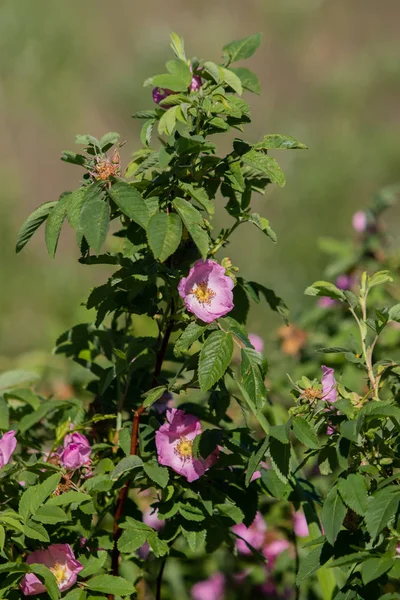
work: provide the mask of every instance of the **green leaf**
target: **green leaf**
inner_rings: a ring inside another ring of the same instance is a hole
[[[206,541],[207,531],[204,529],[199,531],[195,531],[187,530],[183,527],[182,527],[181,531],[187,542],[191,551],[196,552],[200,551],[204,547],[205,539]]]
[[[119,461],[110,475],[110,478],[115,480],[119,478],[123,474],[134,469],[141,467],[143,464],[142,459],[138,456],[134,455],[130,455],[123,458]]]
[[[162,89],[167,89],[176,92],[183,92],[187,91],[188,85],[186,85],[186,81],[178,75],[166,74],[161,74],[163,75],[158,75],[152,78],[152,85],[153,85]]]
[[[173,106],[164,112],[159,122],[158,127],[158,132],[161,136],[165,133],[167,135],[171,135],[175,127],[177,119],[181,120],[178,116],[182,115],[180,106]]]
[[[39,376],[35,373],[27,371],[21,370],[9,370],[11,371],[6,371],[0,374],[0,393],[10,389],[23,384],[31,384],[38,380]]]
[[[43,481],[42,483],[29,487],[22,495],[19,502],[19,512],[25,520],[32,514],[35,514],[39,508],[45,501],[56,489],[61,479],[61,474],[55,473]]]
[[[144,407],[147,408],[149,407],[162,397],[163,394],[167,391],[167,387],[165,386],[159,386],[150,390],[141,396],[145,398],[143,404]]]
[[[50,539],[48,534],[45,528],[41,525],[30,520],[24,525],[23,531],[26,537],[40,541],[45,543],[49,543]]]
[[[5,530],[3,526],[1,524],[0,526],[0,552],[4,552],[3,551],[5,540]]]
[[[389,523],[397,511],[400,498],[400,495],[397,490],[390,487],[374,493],[372,497],[369,497],[367,509],[365,515],[365,521],[367,529],[372,538],[375,539],[379,534]]]
[[[234,344],[233,339],[231,335],[221,331],[215,331],[206,340],[201,350],[199,360],[198,371],[200,387],[203,392],[208,391],[224,374],[230,363],[232,357]]]
[[[385,283],[389,283],[393,281],[392,277],[390,276],[389,271],[385,270],[383,270],[376,273],[371,276],[368,276],[368,288],[371,288],[377,285],[381,285]]]
[[[245,215],[246,220],[252,223],[262,231],[275,243],[277,242],[277,237],[275,233],[272,229],[269,224],[269,220],[261,216],[257,213],[252,213],[254,214]]]
[[[170,34],[171,40],[171,47],[178,58],[183,59],[181,60],[186,60],[186,58],[184,46],[184,40],[177,35],[177,34],[173,32]]]
[[[68,194],[61,197],[50,212],[46,222],[45,237],[46,244],[49,255],[54,258],[56,251],[61,230],[64,221],[67,215],[67,206],[70,195]]]
[[[246,59],[252,56],[259,46],[262,38],[262,34],[258,33],[239,40],[234,41],[224,46],[223,49],[224,58],[231,63],[242,59]]]
[[[288,483],[281,480],[273,469],[269,469],[263,471],[261,475],[261,480],[264,485],[271,496],[280,499],[286,500],[290,495],[292,491],[292,486]]]
[[[255,145],[255,148],[260,149],[307,149],[306,145],[298,141],[291,136],[284,135],[278,134],[270,134],[264,136],[263,140],[259,143]]]
[[[92,196],[94,191],[93,187],[97,190],[97,186],[87,186],[88,187],[83,187],[76,190],[70,194],[69,199],[67,206],[67,216],[69,224],[77,231],[79,231],[80,223],[80,218],[82,209],[86,200]]]
[[[118,182],[112,186],[108,193],[113,200],[121,210],[127,216],[140,226],[146,229],[150,219],[150,212],[147,204],[140,192],[134,187],[124,182]]]
[[[180,243],[182,235],[182,223],[180,218],[177,214],[173,213],[168,214],[163,211],[152,216],[149,221],[147,229],[147,235],[149,244],[155,258],[161,262],[163,262],[176,251]]]
[[[316,296],[325,296],[329,297],[333,299],[344,300],[345,298],[343,291],[338,288],[333,284],[329,282],[322,281],[315,282],[304,291],[305,295]]]
[[[204,64],[204,70],[213,78],[216,83],[219,83],[220,79],[220,74],[218,65],[215,63],[210,61],[206,61]]]
[[[61,594],[57,584],[57,580],[51,570],[42,564],[31,564],[29,566],[31,572],[38,576],[42,580],[51,599],[52,600],[58,600],[61,596]]]
[[[320,447],[320,445],[317,434],[315,432],[312,427],[304,417],[298,416],[294,416],[293,421],[293,431],[298,440],[305,446],[308,448],[316,449]]]
[[[232,504],[224,503],[226,504],[216,504],[215,507],[221,515],[228,517],[236,524],[242,523],[244,519],[244,515],[242,511],[239,507]]]
[[[307,579],[319,569],[320,565],[320,561],[322,550],[322,546],[318,546],[312,550],[308,553],[304,555],[300,562],[300,567],[297,576],[297,585],[299,586],[301,582],[305,581]]]
[[[55,506],[50,506],[47,504],[42,505],[44,506],[40,506],[33,516],[32,518],[36,521],[46,524],[56,524],[62,522],[68,521],[69,519],[68,515],[60,508]]]
[[[185,226],[197,247],[203,259],[206,259],[209,249],[210,239],[206,231],[202,228],[204,222],[200,212],[187,201],[181,198],[178,198],[173,201],[174,206],[181,218]]]
[[[282,188],[285,184],[285,178],[284,174],[276,160],[266,154],[257,151],[253,149],[242,156],[243,162],[250,167],[261,172],[269,178],[272,183],[276,183]]]
[[[95,574],[99,572],[103,567],[107,559],[108,555],[107,551],[98,551],[98,556],[91,554],[88,559],[81,557],[78,558],[84,564],[84,569],[80,573],[80,577],[85,578]]]
[[[192,199],[199,203],[210,215],[213,215],[215,211],[215,207],[213,202],[210,199],[205,189],[201,187],[195,187],[191,184],[185,183],[180,183],[180,188],[185,192],[190,195]]]
[[[224,82],[235,91],[238,95],[242,95],[243,91],[243,87],[240,79],[234,72],[229,69],[220,66],[219,69],[220,76],[220,80]]]
[[[192,79],[192,73],[188,64],[187,61],[180,59],[174,59],[176,60],[171,60],[166,63],[167,70],[173,75],[181,79],[186,88],[190,86]]]
[[[340,432],[343,437],[357,444],[359,435],[362,422],[359,418],[356,420],[351,420],[345,421],[340,424]]]
[[[366,585],[370,582],[378,578],[388,571],[395,563],[395,559],[388,557],[371,558],[362,563],[361,570],[361,575],[364,585]]]
[[[99,144],[102,151],[103,152],[107,152],[113,145],[117,143],[121,135],[116,132],[109,132],[105,134],[104,134],[100,140]]]
[[[155,531],[151,531],[148,536],[147,541],[150,547],[154,553],[156,557],[164,556],[169,553],[169,548],[168,543],[164,540],[160,539],[158,535]]]
[[[143,462],[143,468],[147,476],[158,485],[163,488],[167,486],[169,479],[169,473],[167,468],[161,466],[155,462]]]
[[[261,92],[261,88],[259,80],[256,74],[249,69],[245,67],[239,67],[235,68],[231,68],[231,70],[240,80],[244,89],[246,89],[251,92],[258,94]]]
[[[194,342],[196,342],[206,329],[206,326],[199,325],[195,322],[191,322],[183,332],[176,342],[174,348],[174,353],[176,357],[180,357],[184,353],[191,347]]]
[[[85,203],[81,213],[80,222],[80,228],[89,245],[98,253],[103,245],[108,233],[110,222],[110,208],[109,203],[100,196],[95,196]]]
[[[400,322],[400,304],[396,304],[389,309],[389,320],[392,321]]]
[[[266,398],[266,391],[259,363],[259,354],[254,350],[250,348],[242,348],[241,353],[241,364],[240,368],[243,388],[244,387],[248,394],[255,404],[257,408],[261,408],[264,406]]]
[[[364,477],[360,474],[350,474],[346,479],[340,478],[338,485],[340,494],[346,505],[359,515],[364,516],[367,509],[368,501],[368,495]]]
[[[82,589],[78,587],[73,589],[66,594],[63,598],[63,600],[86,600],[87,596],[86,592]],[[92,600],[96,599],[92,597]]]
[[[193,501],[189,500],[185,502],[179,502],[179,511],[182,516],[186,519],[190,521],[194,521],[199,522],[204,520],[205,516],[203,510]]]
[[[47,501],[46,506],[62,506],[70,504],[80,504],[89,501],[91,498],[91,496],[85,493],[74,491],[71,490],[62,494],[55,496],[51,498]]]
[[[258,467],[263,458],[264,457],[269,445],[269,439],[267,436],[265,439],[260,441],[256,449],[252,453],[248,462],[246,474],[245,482],[246,488],[250,483],[251,479]]]
[[[132,583],[121,577],[104,574],[93,577],[88,580],[85,584],[89,590],[117,596],[127,596],[132,594],[136,591]]]
[[[346,514],[347,510],[339,494],[336,486],[334,486],[327,495],[322,510],[322,522],[327,540],[332,545],[334,544],[341,527]]]
[[[268,453],[270,457],[273,467],[278,477],[285,483],[287,483],[290,472],[290,458],[291,448],[289,443],[283,443],[277,439],[271,436]]]
[[[41,205],[33,211],[25,221],[18,232],[16,244],[16,253],[20,252],[28,242],[36,231],[47,218],[51,211],[56,206],[57,202],[53,201],[54,202],[47,202]]]
[[[49,401],[42,403],[38,409],[28,414],[21,418],[18,425],[18,430],[22,433],[24,433],[46,416],[50,413],[63,407],[63,404],[59,401]]]
[[[146,530],[134,530],[129,529],[129,530],[123,532],[118,542],[118,548],[121,553],[133,553],[145,543],[150,532]]]

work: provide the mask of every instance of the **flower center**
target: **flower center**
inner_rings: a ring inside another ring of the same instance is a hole
[[[208,287],[207,281],[203,281],[196,285],[196,289],[190,292],[195,295],[200,304],[206,304],[211,305],[211,300],[215,297],[216,293],[212,289]]]
[[[309,387],[310,388],[306,388],[303,392],[304,397],[308,400],[313,401],[316,399],[322,398],[321,397],[321,393],[319,390]]]
[[[189,440],[185,437],[181,437],[177,444],[175,448],[175,453],[180,456],[180,458],[184,461],[185,461],[189,460],[192,456],[192,451],[193,441]]]
[[[56,563],[53,567],[49,568],[55,577],[58,585],[60,585],[64,582],[67,577],[67,569],[66,565],[61,565],[63,564]]]

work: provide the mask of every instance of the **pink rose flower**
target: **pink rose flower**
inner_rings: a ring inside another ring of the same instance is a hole
[[[354,277],[350,275],[343,274],[339,276],[338,276],[336,280],[336,285],[339,289],[344,290],[349,290],[352,286],[354,283],[355,278]]]
[[[256,351],[262,354],[264,349],[264,343],[263,339],[259,336],[255,334],[250,333],[248,336],[249,340],[253,347]]]
[[[171,467],[174,471],[183,476],[190,482],[196,480],[203,475],[217,461],[219,453],[217,449],[209,455],[206,459],[200,458],[194,458],[192,451],[193,441],[202,431],[200,420],[196,416],[188,414],[181,410],[173,408],[167,410],[166,414],[168,422],[163,424],[156,433],[156,445],[158,456],[158,460],[160,464]]]
[[[83,565],[76,559],[72,550],[69,544],[54,544],[43,550],[36,550],[29,555],[26,561],[28,565],[33,564],[43,564],[51,570],[55,577],[59,588],[61,592],[68,590],[76,583],[78,573],[83,569]],[[45,587],[36,575],[29,573],[24,576],[20,584],[21,591],[25,596],[40,594],[46,592]]]
[[[92,449],[88,440],[84,435],[76,432],[65,435],[63,444],[64,448],[60,455],[60,460],[64,467],[74,470],[86,465],[90,465],[90,457]]]
[[[245,542],[247,542],[257,550],[260,550],[263,545],[267,528],[267,526],[261,513],[258,511],[253,522],[248,528],[243,524],[239,524],[232,527],[232,531],[241,537],[236,539],[236,546],[239,553],[247,555],[250,555],[252,552]]]
[[[289,548],[290,544],[286,539],[274,539],[274,540],[266,543],[261,551],[267,560],[267,567],[270,571],[273,570],[277,557],[283,552]]]
[[[0,469],[4,467],[9,461],[11,456],[15,450],[17,443],[15,436],[16,432],[12,430],[5,433],[0,440]]]
[[[206,580],[196,583],[191,589],[191,600],[223,600],[224,596],[225,582],[224,574],[218,572],[215,573]]]
[[[323,373],[322,382],[323,400],[333,403],[337,401],[337,391],[336,386],[337,386],[334,374],[334,368],[329,368],[324,365],[321,368]]]
[[[337,301],[329,297],[327,297],[323,296],[318,299],[317,304],[320,308],[329,308],[337,304]]]
[[[182,278],[178,286],[179,295],[183,298],[187,310],[193,313],[200,319],[206,323],[209,323],[231,311],[234,307],[232,290],[234,286],[233,280],[225,274],[225,269],[214,260],[209,259],[205,260],[198,260],[189,271],[188,277]]]
[[[157,531],[161,530],[165,525],[165,521],[158,518],[158,509],[151,507],[143,513],[142,519],[145,524],[151,527]]]
[[[356,232],[360,233],[364,232],[367,228],[367,217],[365,212],[363,211],[358,211],[353,215],[352,220],[352,225],[354,229]]]
[[[160,104],[160,102],[170,95],[175,93],[174,92],[168,89],[163,89],[156,87],[152,89],[152,94],[153,100],[156,104]]]
[[[309,531],[307,521],[303,511],[299,510],[299,511],[295,512],[293,516],[294,524],[294,531],[296,536],[301,537],[308,537]]]

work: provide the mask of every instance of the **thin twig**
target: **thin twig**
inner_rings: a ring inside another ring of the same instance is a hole
[[[156,600],[161,600],[161,596],[162,580],[163,574],[165,567],[167,559],[167,557],[165,557],[162,562],[159,573],[157,577],[156,596]]]

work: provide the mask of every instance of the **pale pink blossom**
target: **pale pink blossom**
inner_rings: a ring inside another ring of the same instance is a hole
[[[225,269],[214,260],[209,259],[205,260],[198,260],[190,270],[187,278],[182,278],[178,286],[178,290],[180,295],[184,301],[186,308],[204,322],[209,323],[231,311],[234,307],[232,290],[234,286],[233,280],[225,274]]]
[[[323,365],[321,368],[323,373],[322,382],[322,386],[323,400],[332,403],[336,402],[337,398],[337,385],[334,373],[334,369]]]
[[[161,530],[165,525],[165,521],[158,518],[158,509],[150,507],[150,508],[146,510],[143,514],[142,519],[145,524],[151,527],[157,531]]]
[[[29,555],[26,561],[27,565],[36,564],[40,564],[44,565],[50,569],[55,577],[57,582],[58,587],[62,593],[74,586],[77,580],[78,573],[83,569],[83,565],[76,559],[72,550],[69,544],[54,544],[43,550],[36,550]],[[32,573],[28,573],[23,578],[20,585],[23,594],[27,596],[45,593],[46,589],[38,577]]]
[[[253,347],[256,351],[262,354],[264,349],[264,341],[261,337],[256,334],[250,333],[248,336],[249,340]]]
[[[203,475],[217,461],[219,453],[217,449],[209,455],[206,459],[194,457],[192,448],[194,439],[203,432],[200,421],[196,416],[188,414],[181,410],[173,408],[166,411],[167,423],[164,423],[156,433],[156,445],[158,456],[158,460],[160,464],[171,467],[174,471],[183,476],[190,482],[196,480]]]
[[[266,543],[261,551],[267,560],[267,567],[270,571],[273,570],[277,557],[283,552],[289,548],[290,544],[286,539],[280,538],[282,539],[275,539]]]
[[[257,512],[253,522],[248,528],[243,524],[238,524],[232,527],[233,532],[240,537],[236,538],[236,546],[239,553],[247,555],[250,555],[252,552],[247,543],[257,550],[260,550],[264,543],[267,526],[261,512]]]
[[[293,516],[294,526],[294,533],[299,537],[308,537],[309,531],[307,521],[303,511],[300,510],[295,512]]]
[[[2,438],[0,440],[0,469],[4,467],[9,461],[12,455],[15,450],[17,444],[16,435],[15,431],[11,430],[3,434]]]
[[[365,212],[363,211],[358,211],[353,215],[352,219],[352,223],[353,227],[356,232],[360,233],[364,232],[367,228],[367,216]]]
[[[206,580],[196,583],[191,589],[191,600],[223,600],[224,596],[225,584],[225,578],[223,574],[219,572],[216,572]]]

